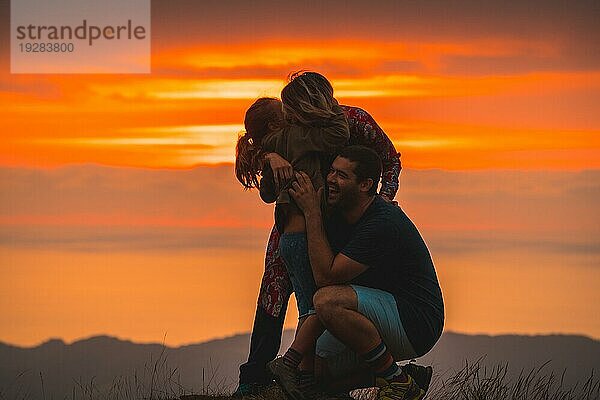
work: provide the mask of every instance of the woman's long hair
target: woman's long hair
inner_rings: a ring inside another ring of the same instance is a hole
[[[334,106],[338,105],[337,101],[333,96],[333,88],[330,82],[322,75],[316,72],[304,71],[299,71],[288,75],[289,82],[282,90],[281,95],[284,117],[290,123],[308,126],[318,126],[335,116]]]
[[[245,133],[239,136],[236,147],[236,154],[235,171],[238,181],[242,184],[245,189],[258,188],[259,182],[259,177],[262,170],[264,159],[264,151],[261,143],[264,137],[268,135],[272,130],[283,125],[283,117],[280,99],[265,97],[258,99],[250,106],[246,112],[244,121]]]

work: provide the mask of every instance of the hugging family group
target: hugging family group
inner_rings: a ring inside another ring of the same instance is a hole
[[[259,98],[246,110],[245,133],[237,139],[235,171],[237,178],[245,189],[257,188],[264,203],[275,203],[274,224],[267,245],[264,275],[262,279],[247,362],[240,366],[239,385],[233,396],[239,397],[259,395],[277,383],[288,400],[350,399],[349,391],[359,388],[378,387],[377,398],[384,400],[422,400],[425,396],[432,378],[432,367],[409,362],[429,352],[441,336],[444,323],[444,305],[441,290],[430,253],[419,231],[394,199],[399,188],[400,156],[389,138],[368,113],[360,108],[339,104],[329,79],[316,72],[303,71],[291,74],[279,98]],[[296,297],[299,319],[294,340],[283,356],[277,357],[289,298],[293,291]]]

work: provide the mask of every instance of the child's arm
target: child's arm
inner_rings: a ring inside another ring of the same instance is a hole
[[[263,168],[261,179],[259,185],[259,190],[260,196],[263,201],[268,204],[275,202],[277,198],[278,194],[275,183],[273,171],[266,162]]]
[[[294,171],[292,165],[285,159],[275,152],[265,154],[265,162],[272,170],[274,178],[275,186],[278,187],[285,182],[289,181],[293,176]]]

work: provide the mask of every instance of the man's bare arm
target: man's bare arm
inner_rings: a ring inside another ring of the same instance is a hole
[[[309,257],[315,281],[317,287],[346,283],[367,269],[368,267],[353,260],[342,254],[334,255],[327,239],[323,224],[320,203],[322,188],[315,192],[309,177],[303,172],[297,174],[297,180],[292,186],[290,193],[305,215]]]

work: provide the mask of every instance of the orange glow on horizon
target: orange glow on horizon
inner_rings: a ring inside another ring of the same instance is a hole
[[[426,169],[437,168],[452,170],[485,169],[546,169],[575,170],[600,168],[600,131],[554,131],[535,129],[506,129],[489,126],[476,126],[449,124],[415,123],[399,123],[380,121],[381,125],[401,152],[403,165],[408,168]],[[19,149],[26,154],[36,154],[36,163],[26,159],[18,160],[19,150],[4,160],[4,165],[30,165],[46,167],[93,161],[101,164],[153,168],[185,169],[205,165],[229,164],[234,161],[235,144],[238,136],[244,130],[242,125],[226,124],[222,125],[202,125],[126,128],[110,136],[92,137],[13,139],[12,150]]]
[[[0,254],[8,278],[0,281],[0,305],[6,305],[0,309],[3,326],[9,321],[10,330],[5,330],[0,341],[27,346],[37,345],[49,337],[59,337],[68,342],[93,335],[108,334],[141,342],[161,342],[166,333],[166,345],[178,346],[246,332],[251,328],[257,287],[262,271],[263,250],[233,252],[229,250],[215,249],[210,251],[183,251],[147,254],[131,252],[106,253],[66,252],[36,250],[25,252],[6,251]],[[538,333],[584,332],[593,337],[600,338],[600,327],[582,304],[596,304],[598,279],[589,268],[573,267],[567,275],[562,270],[561,261],[552,257],[510,252],[496,260],[478,264],[472,269],[473,257],[435,257],[439,279],[445,284],[443,288],[447,310],[445,330],[474,334]],[[297,312],[292,299],[284,327],[294,329]],[[579,302],[575,303],[565,286],[578,288]],[[557,327],[553,319],[545,318],[557,312],[562,313],[561,326]],[[223,296],[224,281],[235,296]],[[31,329],[31,321],[35,321],[35,329]]]

